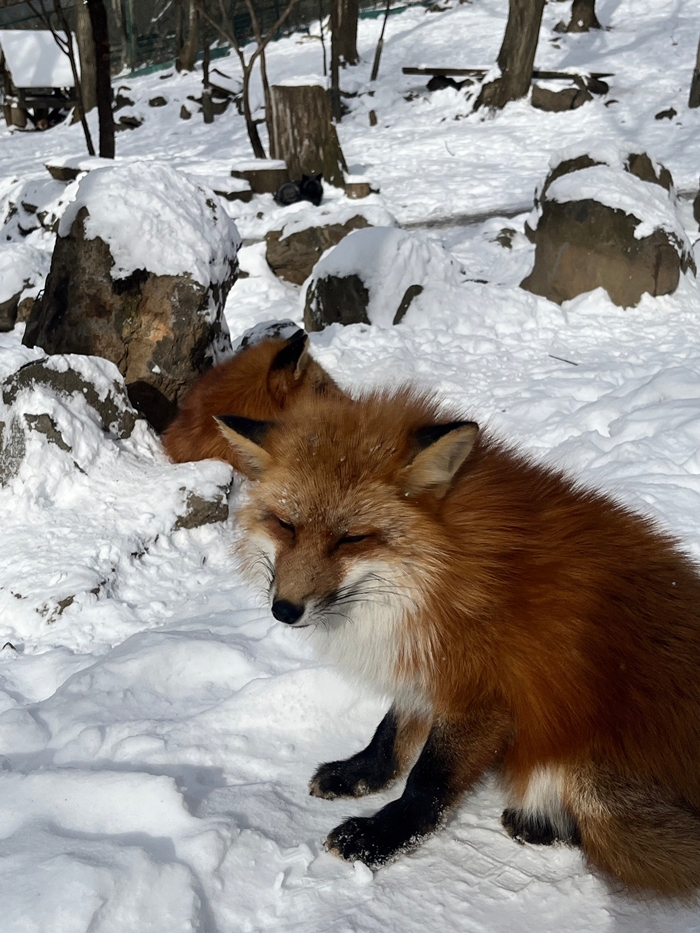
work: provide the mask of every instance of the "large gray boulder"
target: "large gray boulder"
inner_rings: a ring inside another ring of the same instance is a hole
[[[225,299],[237,276],[238,232],[216,196],[168,166],[150,162],[95,169],[80,181],[77,197],[62,217],[43,298],[35,304],[27,324],[24,342],[29,347],[38,346],[50,353],[76,353],[103,357],[115,363],[125,380],[131,402],[159,432],[163,430],[175,414],[178,402],[201,372],[230,353],[230,340],[224,316]]]
[[[605,288],[614,304],[624,307],[635,306],[645,292],[653,296],[668,294],[676,290],[682,273],[696,271],[690,245],[677,212],[675,192],[669,170],[656,164],[644,153],[635,153],[623,158],[610,157],[605,161],[586,155],[562,161],[550,172],[536,201],[534,223],[530,224],[529,234],[536,246],[534,269],[520,284],[523,288],[559,303],[599,287]]]

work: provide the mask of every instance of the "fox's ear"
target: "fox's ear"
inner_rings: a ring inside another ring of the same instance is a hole
[[[475,422],[465,421],[458,421],[446,424],[429,426],[421,429],[414,435],[419,451],[408,465],[401,470],[399,476],[405,492],[410,496],[429,492],[437,498],[442,498],[448,490],[457,472],[472,451],[479,429]]]
[[[214,416],[221,433],[239,456],[240,462],[239,468],[247,477],[258,480],[269,466],[272,459],[269,453],[260,446],[269,429],[273,426],[273,422],[255,420],[243,417],[230,415]]]
[[[270,373],[286,371],[295,379],[299,379],[307,367],[310,358],[308,352],[308,335],[299,328],[286,342],[284,347],[277,353],[272,362],[270,368]]]

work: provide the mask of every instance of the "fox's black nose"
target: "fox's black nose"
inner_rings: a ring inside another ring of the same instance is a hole
[[[305,607],[296,605],[286,600],[275,600],[272,605],[272,613],[275,618],[283,623],[291,625],[300,619],[304,612]]]

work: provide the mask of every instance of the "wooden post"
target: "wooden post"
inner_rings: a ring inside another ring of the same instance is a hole
[[[286,161],[291,179],[298,180],[303,174],[312,175],[322,173],[325,181],[337,187],[344,187],[344,172],[347,168],[335,128],[332,123],[328,97],[324,88],[317,86],[271,86],[272,134],[270,150],[271,158]]]

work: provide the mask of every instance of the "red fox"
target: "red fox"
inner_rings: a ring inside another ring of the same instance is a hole
[[[163,434],[162,441],[169,456],[175,462],[196,461],[209,458],[224,460],[238,470],[238,455],[221,435],[215,416],[234,412],[258,419],[274,418],[286,407],[303,396],[319,394],[340,397],[342,392],[328,374],[307,352],[308,335],[300,328],[286,338],[278,333],[286,322],[268,328],[269,337],[246,345],[230,360],[209,370],[196,382],[184,401],[176,417]]]
[[[308,635],[322,656],[394,700],[368,746],[348,759],[320,765],[310,783],[310,793],[323,798],[358,797],[383,789],[408,771],[403,794],[372,816],[349,818],[329,834],[326,848],[344,858],[380,867],[439,827],[463,794],[487,773],[495,773],[507,797],[501,824],[518,842],[580,844],[589,863],[631,887],[684,896],[700,886],[700,577],[697,568],[672,539],[645,518],[508,448],[456,414],[444,414],[435,399],[407,389],[392,393],[374,392],[354,401],[307,398],[271,423],[236,417],[222,418],[221,429],[253,481],[250,500],[241,510],[243,559],[251,575],[262,571],[274,618]]]

